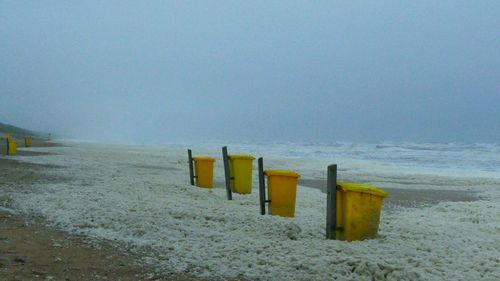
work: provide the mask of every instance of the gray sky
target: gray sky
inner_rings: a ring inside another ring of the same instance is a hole
[[[0,121],[38,130],[64,134],[71,137],[140,143],[147,138],[156,142],[189,139],[324,141],[459,141],[500,142],[500,1],[456,1],[258,1],[77,1],[0,1]]]

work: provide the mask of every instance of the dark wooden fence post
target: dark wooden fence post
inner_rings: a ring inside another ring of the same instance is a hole
[[[261,215],[265,215],[266,213],[266,209],[265,205],[266,201],[265,186],[265,180],[263,164],[263,159],[261,156],[258,160],[258,165],[259,185],[259,189],[260,205]]]
[[[193,185],[195,184],[194,179],[195,178],[194,171],[193,162],[192,153],[191,149],[188,149],[188,156],[189,166],[190,180],[190,184]]]
[[[6,149],[6,155],[9,155],[9,149],[10,151],[9,146],[10,144],[9,139],[7,136],[6,141],[6,147],[7,151]]]
[[[337,229],[336,222],[336,202],[337,180],[337,164],[332,165],[328,166],[327,175],[327,206],[326,229],[326,239],[336,239],[336,227]]]
[[[229,158],[226,145],[222,149],[223,162],[224,166],[225,178],[226,187],[227,197],[228,200],[232,200],[231,180],[230,169],[229,162]]]

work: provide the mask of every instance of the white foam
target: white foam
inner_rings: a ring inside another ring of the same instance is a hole
[[[41,214],[50,222],[64,230],[97,239],[106,239],[121,244],[126,243],[144,256],[145,261],[162,270],[218,279],[243,277],[248,279],[277,280],[367,280],[500,280],[500,188],[494,179],[484,181],[481,186],[474,185],[477,179],[464,179],[465,184],[456,188],[480,191],[484,200],[472,202],[441,203],[432,207],[417,209],[401,209],[396,212],[382,212],[379,239],[348,243],[324,239],[326,195],[314,189],[299,187],[297,197],[296,219],[259,215],[258,192],[245,196],[235,194],[233,201],[226,201],[223,188],[203,189],[187,185],[188,180],[186,152],[182,149],[72,143],[70,147],[55,147],[38,149],[59,154],[33,157],[19,157],[21,161],[62,166],[47,172],[70,178],[69,182],[54,184],[37,184],[35,193],[12,193],[16,208],[30,214]],[[322,160],[301,161],[276,157],[265,160],[268,167],[292,168],[309,177],[322,177],[326,162]],[[216,181],[222,181],[222,162],[219,157],[216,166]],[[368,171],[365,177],[376,181],[384,178]],[[218,155],[219,151],[206,149],[195,153]],[[444,178],[440,178],[445,186],[450,186]],[[423,178],[408,179],[414,183]]]

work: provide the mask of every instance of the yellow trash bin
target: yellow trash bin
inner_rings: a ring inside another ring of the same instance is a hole
[[[193,157],[193,159],[195,163],[195,172],[196,186],[206,188],[212,188],[213,186],[213,170],[215,159],[211,157]]]
[[[24,138],[25,143],[25,147],[32,147],[32,139],[33,138],[26,136]]]
[[[268,192],[268,197],[270,201],[269,208],[269,213],[272,215],[277,215],[285,217],[294,217],[295,209],[297,184],[300,176],[299,174],[293,171],[285,170],[267,170],[263,172],[267,176]]]
[[[369,185],[352,183],[338,182],[337,185],[341,187],[337,190],[336,199],[336,220],[337,224],[336,239],[349,241],[358,240],[371,239],[376,238],[379,226],[381,209],[384,197],[389,194],[385,191]]]
[[[243,194],[250,194],[252,186],[252,173],[253,163],[254,157],[250,155],[228,155],[229,159],[231,182],[231,188],[233,192]]]
[[[8,155],[12,155],[12,156],[17,154],[17,142],[14,140],[10,139],[6,140],[8,141],[8,152],[7,150]]]

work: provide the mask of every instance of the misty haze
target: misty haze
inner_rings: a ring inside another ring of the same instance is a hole
[[[1,105],[0,120],[36,130],[56,133],[67,138],[96,139],[129,143],[200,138],[208,139],[318,141],[363,141],[497,142],[500,137],[499,88],[500,66],[499,6],[496,1],[461,3],[443,1],[368,3],[295,2],[286,4],[276,2],[166,3],[130,3],[83,1],[79,3],[3,3],[0,12]]]

